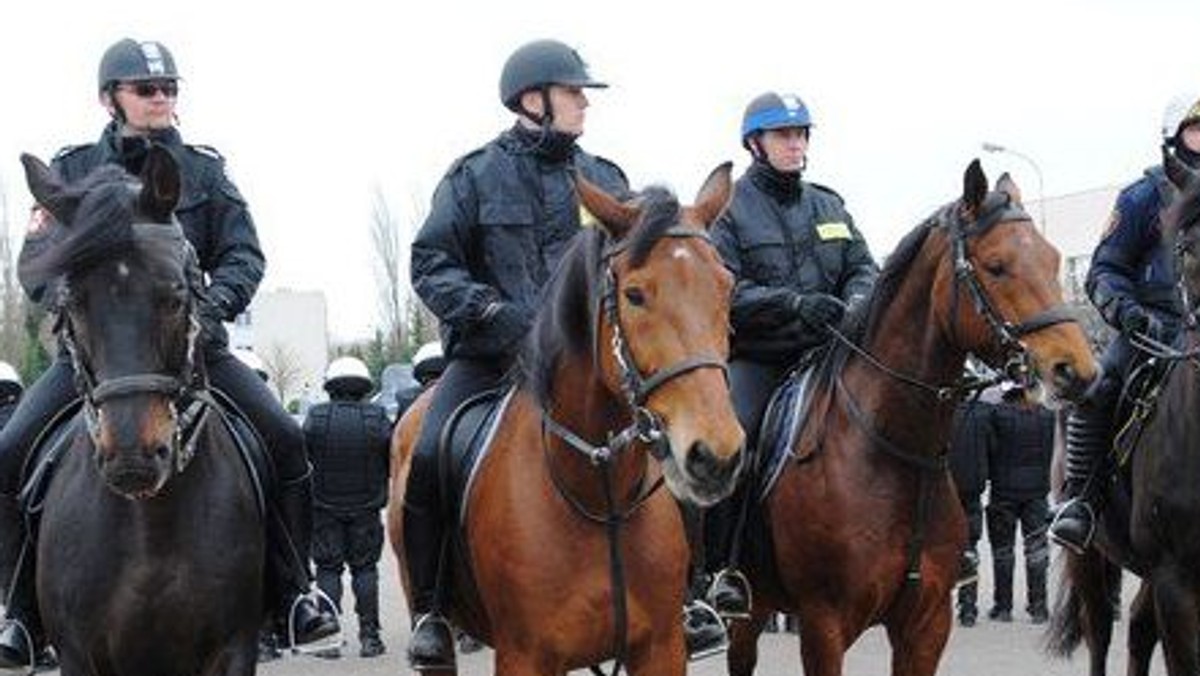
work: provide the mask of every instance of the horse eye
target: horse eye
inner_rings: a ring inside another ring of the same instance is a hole
[[[994,277],[1001,277],[1005,275],[1007,271],[1004,263],[1000,261],[993,261],[984,264],[985,271],[990,275]]]
[[[631,287],[624,290],[624,296],[631,305],[638,307],[644,306],[646,302],[646,298],[644,292],[639,288],[635,287]]]

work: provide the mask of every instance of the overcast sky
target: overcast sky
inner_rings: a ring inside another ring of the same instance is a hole
[[[227,156],[229,172],[249,201],[269,263],[264,288],[322,289],[327,295],[331,331],[338,340],[367,335],[378,318],[369,230],[375,190],[406,227],[426,211],[433,188],[451,161],[512,124],[496,95],[500,67],[511,50],[533,38],[554,37],[574,45],[611,89],[592,93],[584,148],[619,162],[635,186],[664,182],[688,202],[711,167],[732,158],[739,174],[748,162],[737,137],[741,113],[748,100],[768,89],[800,94],[816,121],[807,176],[840,192],[879,257],[934,208],[957,195],[966,163],[980,155],[991,178],[1010,170],[1029,197],[1038,196],[1037,174],[1017,156],[982,153],[981,141],[1000,143],[1028,156],[1041,168],[1046,196],[1129,182],[1156,159],[1160,116],[1169,97],[1182,90],[1200,90],[1200,3],[1195,0],[910,0],[903,2],[738,0],[699,10],[697,3],[613,0],[382,2],[306,3],[44,0],[6,3],[0,26],[0,79],[5,91],[0,123],[0,174],[14,237],[20,237],[30,202],[17,157],[24,150],[48,158],[62,145],[94,141],[107,119],[96,99],[96,67],[104,48],[121,37],[161,40],[172,50],[185,80],[178,108],[185,141],[213,145]]]

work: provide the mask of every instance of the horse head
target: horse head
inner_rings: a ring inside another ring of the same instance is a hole
[[[197,282],[194,255],[172,213],[180,195],[180,172],[168,150],[156,147],[149,154],[139,178],[111,165],[99,168],[77,183],[65,186],[41,161],[29,155],[22,155],[28,185],[39,207],[51,217],[44,229],[30,236],[19,270],[27,286],[49,290],[58,318],[57,333],[72,359],[87,426],[99,471],[112,491],[132,499],[152,497],[186,461],[187,449],[181,438],[182,399],[200,378],[193,358],[197,331],[192,294]]]
[[[1060,254],[1039,231],[1022,205],[1020,190],[1007,174],[1002,175],[991,192],[977,159],[965,170],[963,194],[953,207],[940,212],[950,255],[942,257],[933,296],[942,300],[938,321],[944,333],[953,337],[959,348],[975,353],[994,367],[1004,368],[1014,379],[1032,378],[1033,370],[1052,397],[1070,400],[1079,399],[1096,376],[1097,368],[1088,340],[1074,316],[1063,303],[1063,292],[1059,280]]]
[[[640,198],[623,204],[580,176],[577,183],[581,204],[596,217],[607,238],[601,258],[604,270],[594,300],[594,353],[601,376],[611,394],[627,403],[640,436],[651,444],[663,467],[667,485],[678,498],[700,505],[710,505],[732,492],[741,464],[744,435],[733,411],[725,372],[729,351],[729,315],[733,280],[708,236],[708,228],[726,206],[731,194],[730,164],[726,163],[710,173],[692,206],[681,206],[664,191],[649,191]]]

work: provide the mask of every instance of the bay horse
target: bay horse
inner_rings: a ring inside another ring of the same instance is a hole
[[[1008,361],[1035,369],[1055,396],[1078,397],[1095,374],[1096,365],[1084,334],[1065,309],[1058,277],[1059,255],[1024,212],[1017,187],[1005,174],[992,192],[977,159],[965,170],[962,197],[943,207],[907,235],[890,256],[869,298],[852,310],[820,358],[811,377],[811,400],[796,435],[775,442],[783,451],[774,481],[754,484],[744,563],[754,591],[749,619],[733,622],[728,664],[731,675],[752,674],[757,662],[757,639],[771,613],[782,611],[798,615],[802,663],[807,676],[832,676],[843,673],[844,654],[867,628],[882,623],[891,644],[891,673],[897,676],[929,676],[937,668],[952,622],[951,597],[966,536],[965,518],[947,469],[946,456],[954,409],[964,392],[961,379],[968,352],[1000,368]]]
[[[733,412],[726,377],[731,279],[706,231],[728,201],[731,190],[729,163],[713,170],[692,206],[683,208],[666,190],[652,188],[630,203],[619,202],[582,178],[576,179],[580,203],[600,222],[577,233],[545,293],[514,387],[499,415],[491,443],[463,499],[460,546],[454,549],[452,620],[495,648],[495,674],[557,674],[614,659],[631,674],[684,674],[686,659],[681,617],[689,556],[677,499],[703,507],[725,497],[735,486],[745,437]],[[403,563],[402,511],[411,450],[430,394],[426,392],[399,424],[394,436],[388,527],[392,546]]]
[[[42,504],[36,587],[47,636],[58,652],[63,676],[173,675],[240,676],[256,673],[257,634],[263,615],[264,530],[259,497],[233,439],[207,390],[197,346],[197,267],[194,253],[173,213],[182,186],[178,168],[167,149],[154,147],[139,178],[115,166],[100,167],[76,184],[64,185],[39,159],[22,156],[30,189],[38,205],[54,217],[49,227],[21,255],[22,280],[51,289],[58,314],[58,336],[72,358],[83,409],[70,425]]]
[[[1200,497],[1192,487],[1200,469],[1200,348],[1196,314],[1200,285],[1200,175],[1164,147],[1163,164],[1167,177],[1179,192],[1160,217],[1163,246],[1173,246],[1178,286],[1187,316],[1181,344],[1170,346],[1132,336],[1133,347],[1146,351],[1165,375],[1148,391],[1127,385],[1138,411],[1119,444],[1122,458],[1115,480],[1101,482],[1106,495],[1092,544],[1081,556],[1064,550],[1065,564],[1048,635],[1049,651],[1066,657],[1084,640],[1090,652],[1090,675],[1105,675],[1115,611],[1110,595],[1124,568],[1141,577],[1141,586],[1130,606],[1127,673],[1133,676],[1148,676],[1153,649],[1161,639],[1167,674],[1171,676],[1200,675],[1200,507]]]

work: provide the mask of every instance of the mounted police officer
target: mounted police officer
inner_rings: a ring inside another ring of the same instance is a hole
[[[184,144],[176,127],[175,107],[180,79],[172,53],[160,42],[123,39],[108,48],[100,61],[98,77],[99,100],[112,118],[96,143],[65,148],[53,159],[52,168],[66,182],[78,181],[99,165],[116,164],[137,175],[149,149],[158,144],[170,150],[183,175],[182,196],[175,213],[195,251],[207,281],[199,311],[204,362],[211,383],[231,397],[262,435],[275,463],[278,485],[272,500],[280,518],[271,518],[270,539],[273,543],[269,557],[280,586],[278,593],[280,624],[294,626],[297,644],[313,641],[337,632],[336,616],[319,608],[307,594],[310,583],[308,559],[311,518],[311,478],[300,429],[269,392],[262,380],[230,353],[223,322],[232,320],[248,305],[262,277],[265,263],[246,202],[226,175],[222,156],[209,147]],[[75,398],[73,367],[67,354],[61,350],[59,356],[30,388],[0,438],[0,492],[4,501],[13,501],[20,486],[22,465],[35,439],[53,415]],[[9,593],[6,624],[0,632],[0,667],[18,667],[30,664],[30,647],[41,653],[45,641],[37,613],[32,575],[17,573]],[[22,569],[31,573],[36,546],[27,540]],[[51,301],[52,290],[26,289],[35,302]],[[0,527],[18,530],[20,523],[7,523]]]
[[[1034,400],[1029,389],[1013,383],[1005,383],[1003,401],[995,413],[996,444],[988,451],[990,487],[987,509],[987,532],[993,560],[993,606],[989,613],[990,620],[1011,621],[1015,559],[1015,541],[1018,525],[1022,536],[1025,567],[1027,613],[1036,625],[1046,622],[1049,616],[1047,604],[1047,575],[1049,563],[1049,550],[1046,529],[1049,511],[1047,497],[1050,487],[1050,467],[1053,451],[1055,428],[1054,414]]]
[[[731,310],[733,330],[729,376],[734,405],[747,436],[747,448],[756,449],[760,421],[771,393],[804,352],[828,340],[827,327],[839,323],[848,305],[868,293],[879,270],[841,198],[830,189],[802,179],[813,123],[807,105],[796,95],[767,92],[753,99],[744,111],[740,136],[753,161],[736,183],[731,204],[712,229],[715,242],[726,264],[737,280]],[[736,617],[749,611],[749,590],[744,577],[736,573],[736,561],[730,561],[730,569],[719,572],[710,597],[720,613]],[[723,519],[711,529],[725,550],[732,535],[730,525]]]
[[[444,668],[454,662],[452,633],[438,606],[449,594],[439,587],[439,562],[449,517],[440,513],[437,462],[439,434],[450,413],[469,396],[499,386],[516,357],[541,301],[541,293],[581,222],[572,174],[576,170],[612,194],[630,193],[624,173],[612,162],[585,152],[576,144],[584,129],[587,89],[607,86],[591,76],[577,51],[556,40],[541,40],[522,45],[508,58],[501,73],[499,91],[501,103],[517,115],[515,124],[489,143],[455,161],[436,189],[429,214],[412,245],[412,285],[424,303],[439,319],[446,366],[430,404],[414,452],[404,507],[404,534],[414,628],[408,651],[409,662],[418,670]]]
[[[380,635],[378,576],[377,565],[381,555],[384,535],[380,512],[387,502],[391,427],[386,408],[365,400],[373,386],[366,364],[354,357],[339,357],[328,365],[323,383],[331,401],[311,407],[302,429],[313,466],[314,488],[314,538],[313,557],[316,564],[318,585],[340,608],[343,569],[349,567],[359,624],[360,654],[363,658],[384,654],[385,647]]]
[[[1111,445],[1113,417],[1125,378],[1146,356],[1131,345],[1129,337],[1135,333],[1170,344],[1181,330],[1183,310],[1175,288],[1171,247],[1163,244],[1159,215],[1175,195],[1162,166],[1157,164],[1119,194],[1107,228],[1094,252],[1086,283],[1087,294],[1106,322],[1121,332],[1109,345],[1102,358],[1103,375],[1086,400],[1079,403],[1067,421],[1066,475],[1063,490],[1064,499],[1050,527],[1051,540],[1080,553],[1089,545],[1095,526],[1098,491],[1108,470],[1103,459]],[[1200,168],[1200,95],[1192,94],[1173,99],[1165,111],[1162,129],[1163,142],[1182,161],[1193,168]]]

